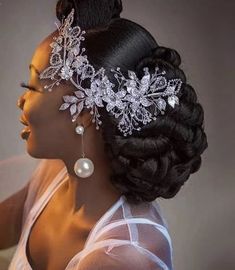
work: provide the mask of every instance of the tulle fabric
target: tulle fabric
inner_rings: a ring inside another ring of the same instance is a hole
[[[142,203],[138,205],[131,204],[127,202],[125,196],[121,196],[104,215],[100,218],[91,231],[87,239],[83,250],[77,253],[70,261],[65,270],[96,270],[100,269],[125,270],[173,270],[173,253],[171,240],[166,221],[163,216],[157,200],[150,203]],[[33,270],[28,261],[26,253],[26,244],[30,230],[34,222],[50,199],[62,183],[68,180],[66,168],[60,160],[49,160],[43,159],[38,164],[31,176],[27,184],[29,184],[29,190],[24,206],[22,234],[8,270]],[[51,179],[52,167],[57,166],[59,172]]]

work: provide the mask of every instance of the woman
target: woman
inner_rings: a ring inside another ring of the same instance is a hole
[[[201,163],[201,155],[208,145],[203,128],[203,110],[197,99],[194,89],[187,83],[184,72],[179,68],[181,61],[180,56],[175,50],[158,45],[152,35],[140,25],[119,16],[122,9],[122,3],[117,0],[62,1],[57,2],[57,16],[61,23],[61,27],[44,39],[37,48],[30,64],[31,77],[28,85],[22,84],[27,89],[17,102],[22,111],[21,122],[26,125],[21,137],[26,140],[27,152],[34,158],[43,159],[25,188],[1,204],[1,209],[5,209],[14,203],[14,211],[5,218],[1,226],[1,249],[19,243],[9,269],[46,269],[50,270],[71,269],[87,270],[102,269],[173,269],[173,250],[166,223],[161,214],[156,198],[173,198],[191,174],[199,170]],[[143,96],[137,96],[137,89],[146,92],[150,88],[149,78],[153,78],[151,97],[158,95],[157,88],[167,88],[165,104],[163,93],[157,101],[158,116],[149,120],[150,115],[156,113],[156,104]],[[126,104],[130,104],[131,114],[126,109]],[[153,80],[155,72],[159,75]],[[137,119],[143,122],[140,126]],[[115,111],[115,106],[121,109]]]

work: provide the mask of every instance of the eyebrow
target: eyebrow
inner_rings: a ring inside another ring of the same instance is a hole
[[[39,76],[40,74],[40,73],[35,67],[33,64],[30,64],[29,67],[29,69],[34,68],[34,69]]]

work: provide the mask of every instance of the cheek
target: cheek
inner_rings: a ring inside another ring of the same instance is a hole
[[[30,98],[27,105],[25,109],[25,115],[29,123],[31,129],[35,129],[39,128],[44,125],[47,125],[47,123],[51,122],[51,118],[53,117],[52,111],[47,101],[44,99],[37,97],[33,97],[31,98]]]
[[[66,138],[70,138],[73,132],[73,127],[70,115],[68,110],[66,111],[59,111],[59,108],[63,102],[62,98],[45,96],[41,95],[41,96],[38,95],[31,98],[27,105],[25,109],[25,116],[29,123],[30,128],[32,132],[32,136],[36,138],[37,140],[50,142],[53,141],[59,143],[66,140]]]

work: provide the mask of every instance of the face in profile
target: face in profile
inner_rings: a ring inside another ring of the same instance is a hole
[[[55,31],[45,39],[36,49],[30,64],[30,78],[28,84],[28,88],[19,99],[19,105],[22,110],[21,119],[29,126],[25,129],[30,132],[23,136],[26,141],[28,154],[36,158],[61,158],[63,152],[63,156],[70,153],[73,149],[76,142],[76,136],[74,132],[75,123],[72,123],[71,118],[68,111],[59,111],[59,108],[63,102],[63,96],[71,93],[71,85],[62,84],[53,88],[52,93],[43,88],[46,84],[50,83],[50,80],[39,80],[39,74],[49,66],[49,62],[51,50],[50,44],[53,40],[53,36],[57,33]]]

